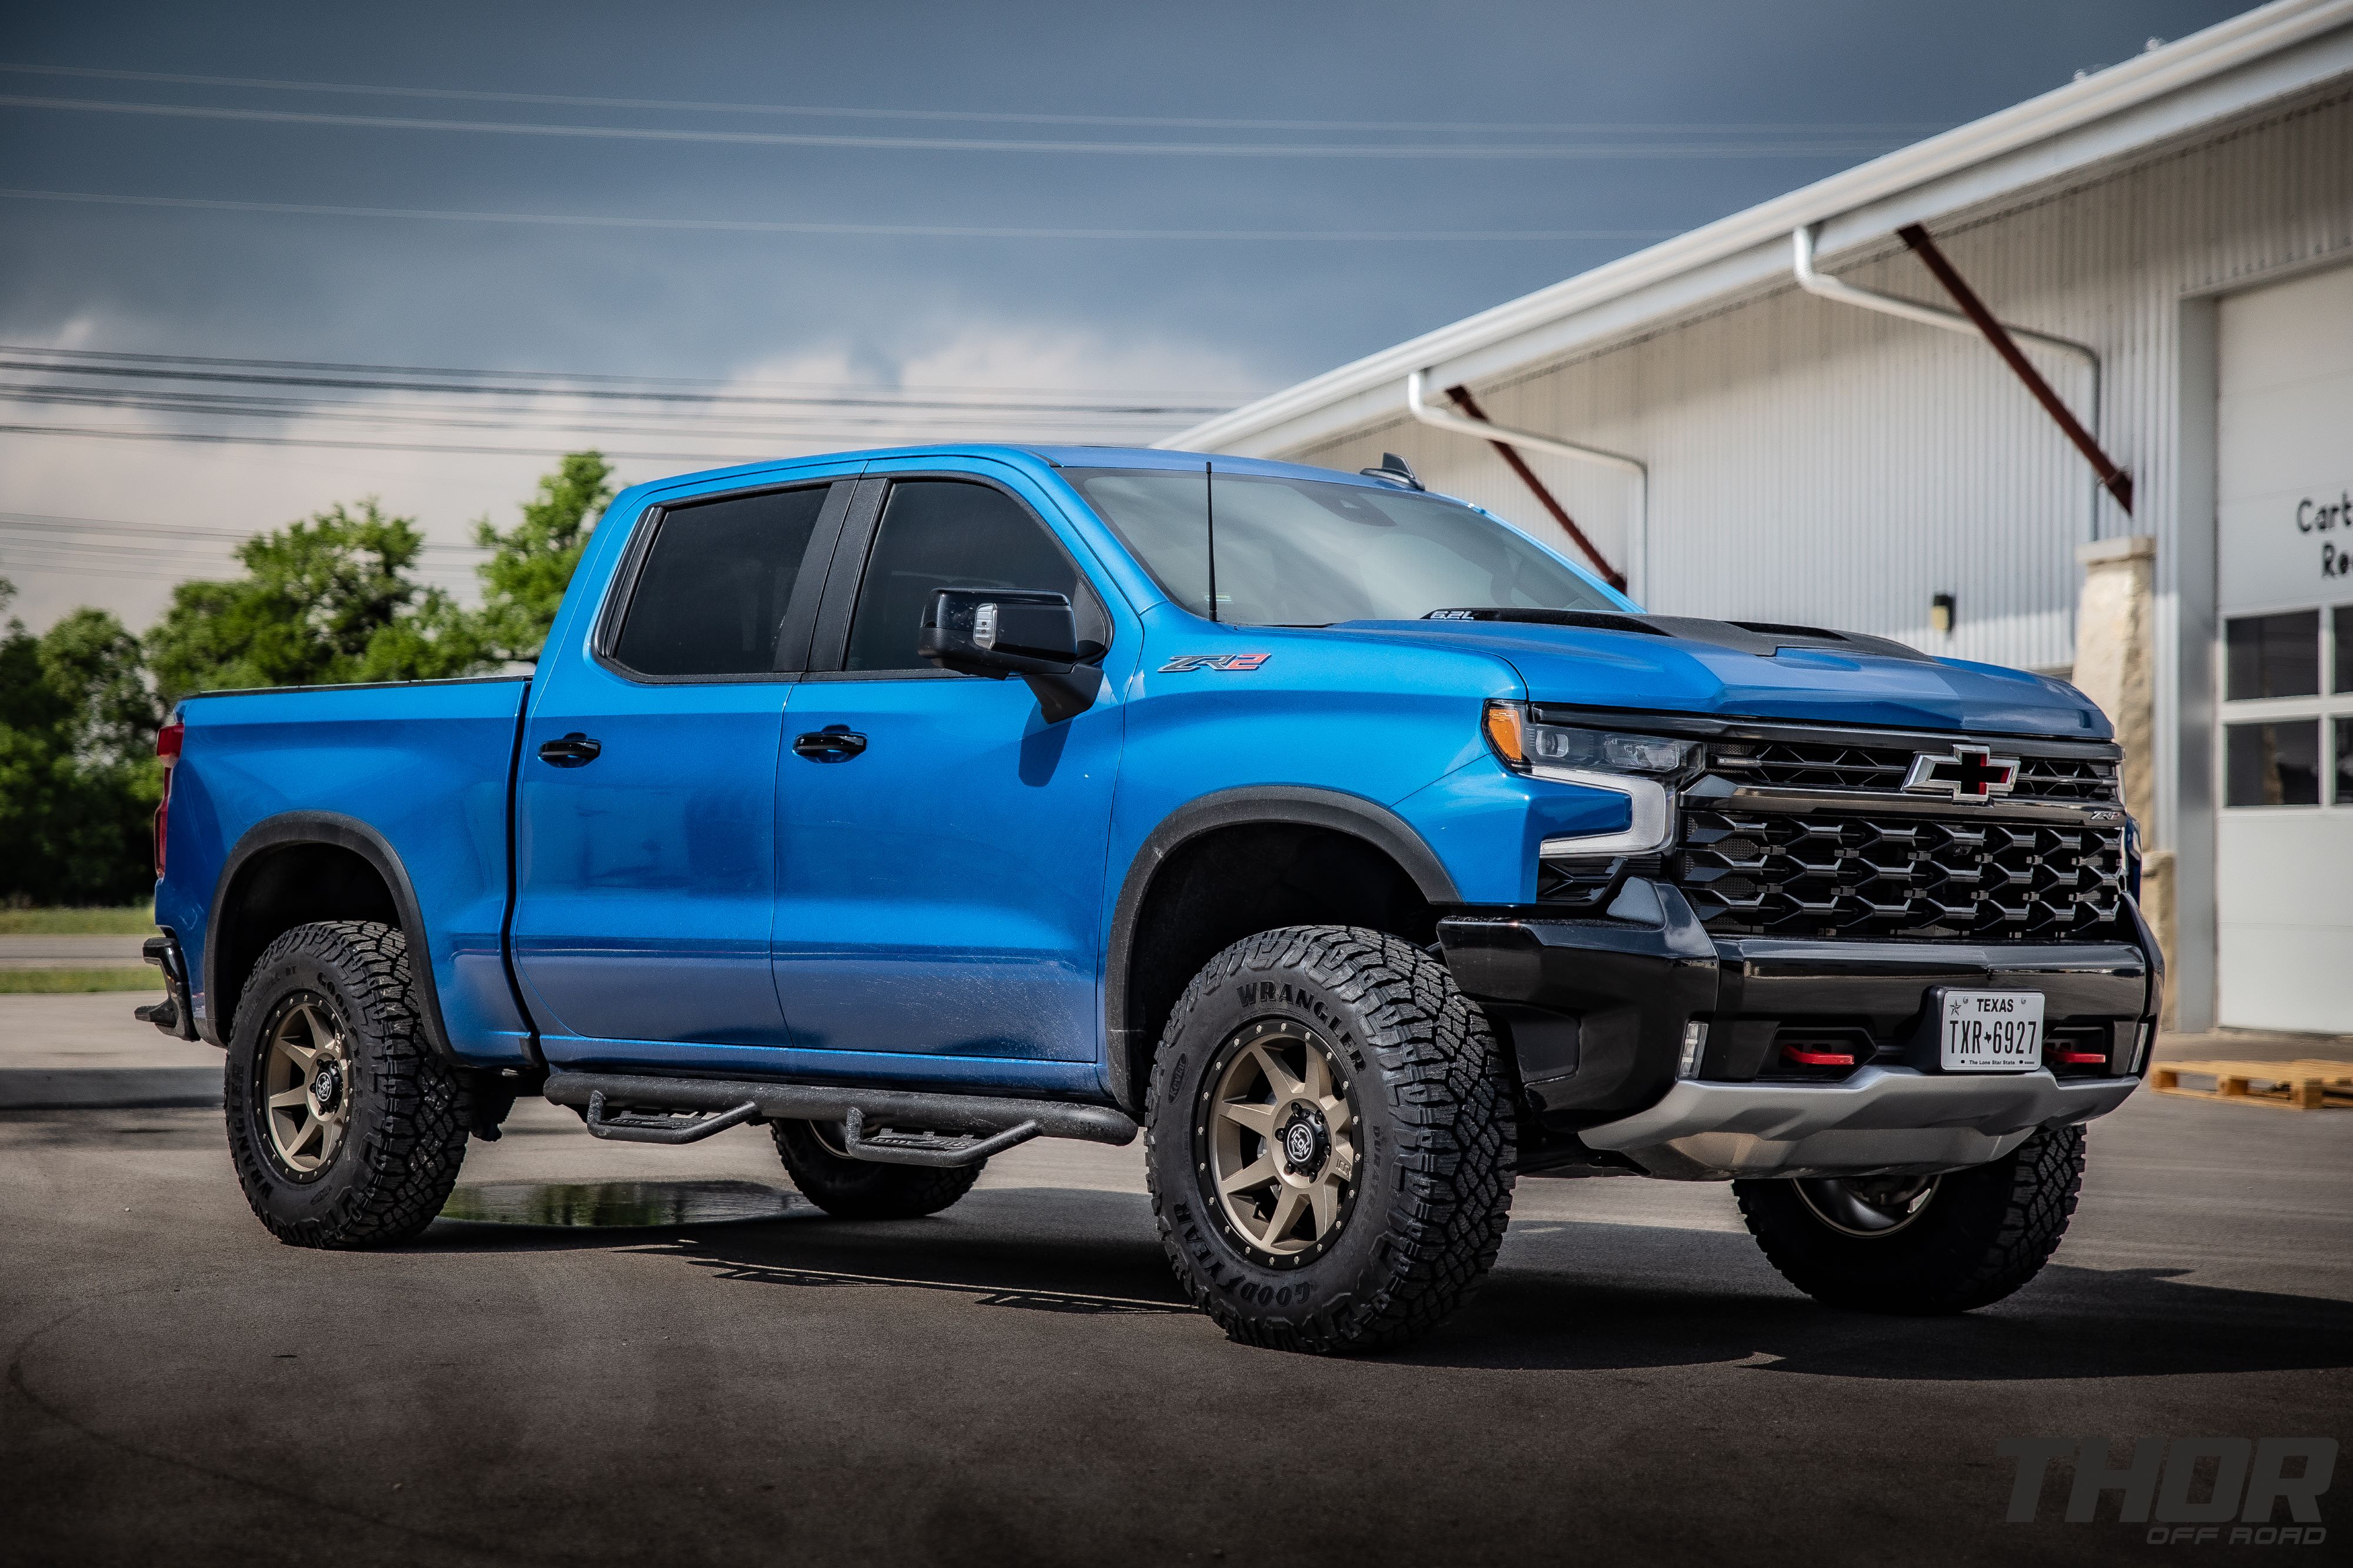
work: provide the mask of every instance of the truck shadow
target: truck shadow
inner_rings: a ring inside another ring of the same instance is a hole
[[[1503,1370],[1631,1371],[1738,1363],[1744,1370],[1896,1381],[2020,1381],[2334,1369],[2353,1366],[2353,1302],[2180,1282],[2185,1270],[2158,1268],[2105,1270],[2055,1262],[2017,1297],[1971,1314],[1933,1319],[1888,1318],[1822,1308],[1773,1276],[1745,1234],[1614,1224],[1550,1221],[1519,1231],[1478,1300],[1430,1340],[1366,1361],[1385,1366]],[[643,1226],[599,1230],[575,1224],[438,1224],[417,1247],[451,1252],[602,1249],[676,1259],[717,1282],[805,1290],[878,1289],[965,1297],[976,1307],[1106,1317],[1190,1315],[1168,1271],[1140,1195],[1067,1189],[980,1191],[943,1216],[876,1225],[831,1221],[790,1193],[763,1218],[747,1194],[730,1194],[742,1217],[726,1224],[676,1220],[654,1200]]]

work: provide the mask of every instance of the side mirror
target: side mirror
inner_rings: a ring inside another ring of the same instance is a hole
[[[1103,677],[1093,666],[1082,663],[1075,616],[1069,598],[1061,594],[1032,591],[943,588],[934,592],[918,633],[918,655],[945,669],[1000,680],[1018,675],[1031,688],[1049,723],[1062,721],[1092,708]]]

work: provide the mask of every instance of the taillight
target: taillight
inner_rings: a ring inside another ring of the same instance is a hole
[[[176,717],[158,730],[154,752],[163,761],[164,771],[163,795],[154,817],[154,868],[157,879],[162,879],[165,873],[169,804],[174,774],[182,752],[185,726]]]

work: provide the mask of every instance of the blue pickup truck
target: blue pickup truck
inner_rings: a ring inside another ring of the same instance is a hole
[[[225,1048],[227,1137],[251,1209],[289,1244],[359,1248],[415,1237],[451,1193],[470,1136],[492,1140],[519,1094],[543,1094],[605,1139],[681,1145],[748,1121],[767,1124],[792,1182],[831,1215],[871,1221],[933,1215],[965,1194],[990,1156],[1039,1135],[1126,1144],[1141,1131],[1159,1234],[1183,1288],[1237,1341],[1318,1352],[1396,1345],[1444,1321],[1493,1266],[1519,1177],[1629,1175],[1732,1182],[1749,1226],[1780,1272],[1825,1303],[1890,1313],[1963,1311],[2017,1290],[2057,1247],[2082,1181],[2084,1124],[2137,1087],[2153,1036],[2161,957],[2137,908],[2137,855],[2105,720],[2065,683],[1813,626],[1651,615],[1522,531],[1425,489],[1398,458],[1360,474],[1160,450],[984,447],[860,452],[704,473],[628,489],[605,513],[529,678],[209,693],[184,701],[160,742],[171,782],[158,822],[159,1028]]]

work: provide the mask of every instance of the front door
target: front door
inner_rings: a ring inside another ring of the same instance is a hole
[[[588,657],[550,657],[534,689],[518,766],[514,963],[550,1061],[679,1061],[712,1045],[783,1047],[787,1038],[767,959],[776,883],[775,783],[786,705],[798,673],[824,567],[853,484],[848,480],[717,497],[668,507],[645,520],[621,566],[616,602]]]
[[[917,624],[934,589],[964,586],[1058,591],[1073,599],[1082,638],[1107,645],[1112,632],[1102,603],[1065,546],[1012,486],[930,474],[871,479],[836,560],[812,664],[790,707],[777,776],[782,887],[775,940],[776,980],[797,1047],[831,1053],[847,1071],[1092,1087],[1098,1030],[1097,976],[1108,826],[1123,717],[1107,684],[1092,709],[1064,723],[1048,725],[1025,684],[944,673],[915,654]]]

